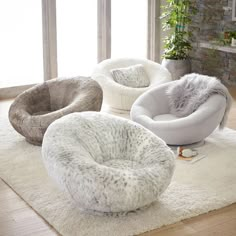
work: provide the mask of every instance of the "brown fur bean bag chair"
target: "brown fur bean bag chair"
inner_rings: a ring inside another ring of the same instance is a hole
[[[50,80],[35,86],[27,90],[18,96],[10,107],[9,114],[9,120],[16,131],[25,137],[27,141],[35,145],[41,145],[45,131],[51,123],[57,119],[74,112],[91,111],[100,111],[103,98],[102,90],[98,83],[90,78],[84,77],[76,77],[74,78],[59,78]]]

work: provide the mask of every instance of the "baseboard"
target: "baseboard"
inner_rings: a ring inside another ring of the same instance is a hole
[[[12,87],[0,88],[0,100],[3,99],[9,99],[14,98],[21,93],[26,90],[30,88],[36,84],[30,84],[28,85],[14,86]]]

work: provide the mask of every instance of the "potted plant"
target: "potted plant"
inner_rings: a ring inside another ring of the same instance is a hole
[[[164,19],[163,28],[164,31],[169,31],[169,35],[165,39],[163,60],[162,65],[168,69],[172,75],[173,79],[177,79],[185,74],[190,73],[191,69],[190,62],[188,58],[189,52],[192,48],[191,44],[189,40],[191,33],[188,28],[188,25],[191,21],[191,17],[196,13],[196,9],[190,0],[166,0],[167,3],[168,4],[162,7],[164,10],[161,18]]]

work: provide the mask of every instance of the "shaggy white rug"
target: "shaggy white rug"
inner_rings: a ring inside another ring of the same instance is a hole
[[[198,148],[198,151],[205,154],[207,157],[193,164],[177,160],[177,166],[172,183],[167,190],[162,196],[159,201],[148,208],[138,212],[131,213],[125,216],[116,217],[106,216],[95,216],[83,213],[76,208],[74,204],[61,192],[47,175],[41,159],[41,148],[27,143],[22,136],[18,135],[10,126],[6,119],[0,118],[0,176],[27,202],[47,221],[62,235],[77,235],[81,236],[106,235],[112,236],[133,235],[147,231],[207,212],[211,210],[220,208],[230,204],[236,202],[236,131],[226,129],[222,132],[216,132],[209,137],[203,147]]]

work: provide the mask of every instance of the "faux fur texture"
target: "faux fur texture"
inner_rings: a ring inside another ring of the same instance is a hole
[[[106,212],[123,212],[135,210],[148,205],[157,200],[170,183],[175,164],[173,152],[170,149],[163,141],[152,133],[141,126],[129,120],[111,115],[93,112],[84,112],[71,114],[59,119],[50,125],[45,134],[42,147],[42,154],[44,162],[48,172],[71,197],[76,203],[79,208],[91,211]]]
[[[115,59],[108,59],[103,61],[96,66],[92,74],[92,78],[99,83],[103,90],[103,94],[104,102],[112,108],[119,110],[124,110],[128,111],[131,107],[136,99],[142,94],[149,89],[160,85],[167,82],[171,81],[171,75],[167,69],[162,67],[161,65],[150,60],[145,59],[129,58],[119,58]],[[150,83],[148,87],[136,88],[127,87],[115,82],[111,74],[112,69],[129,67],[138,64],[142,64],[149,79]]]
[[[45,131],[50,124],[57,119],[63,116],[74,112],[91,111],[100,111],[101,109],[103,98],[103,93],[101,88],[97,82],[88,77],[76,76],[78,77],[62,78],[56,78],[36,85],[20,94],[13,102],[9,110],[9,119],[15,130],[25,137],[28,142],[35,145],[41,145]]]
[[[75,202],[70,199],[58,188],[53,180],[48,175],[42,161],[41,152],[41,147],[32,145],[26,142],[24,138],[13,129],[6,117],[0,117],[0,177],[23,199],[57,231],[59,235],[68,236],[126,236],[135,235],[189,218],[229,205],[236,202],[236,163],[235,159],[236,147],[236,131],[225,128],[223,131],[216,131],[206,139],[206,144],[196,149],[200,153],[206,155],[205,158],[193,164],[179,160],[176,161],[176,168],[171,183],[167,189],[160,197],[158,201],[152,204],[144,210],[131,213],[121,217],[116,217],[104,215],[101,216],[83,213],[75,206]],[[6,224],[0,228],[0,235],[9,235],[9,227],[4,227]],[[11,208],[9,201],[9,207],[1,206],[1,212]],[[19,209],[14,213],[22,215],[22,210]],[[44,230],[41,235],[45,236]]]
[[[224,128],[226,123],[228,114],[232,103],[232,98],[227,89],[217,78],[204,75],[193,73],[184,76],[176,83],[170,86],[166,92],[169,98],[171,113],[179,117],[183,117],[187,116],[191,114],[198,109],[198,107],[204,103],[208,98],[214,94],[220,94],[226,98],[226,107],[224,116],[220,124],[220,128]]]
[[[142,64],[136,64],[138,65],[128,66],[130,67],[112,69],[111,72],[112,76],[116,82],[125,86],[136,88],[148,87],[150,83],[150,81]]]

